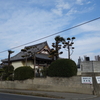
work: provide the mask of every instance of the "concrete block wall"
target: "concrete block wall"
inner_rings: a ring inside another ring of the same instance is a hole
[[[85,62],[81,62],[80,66],[81,68],[81,72],[100,72],[100,61],[83,61]]]
[[[0,88],[9,89],[24,89],[37,90],[48,91],[52,91],[67,92],[82,93],[88,94],[92,94],[93,88],[93,86],[89,84],[82,84],[81,81],[81,76],[73,76],[75,77],[67,78],[53,78],[49,77],[45,78],[34,78],[33,80],[31,79],[23,81],[0,81]]]

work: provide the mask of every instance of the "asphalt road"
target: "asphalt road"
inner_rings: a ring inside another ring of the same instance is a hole
[[[0,89],[0,100],[100,100],[100,96],[85,94],[81,94],[73,93],[69,93],[55,92],[40,91],[25,90],[20,90],[6,89]],[[22,95],[17,95],[20,94],[25,94],[21,96]],[[54,98],[56,99],[51,99],[51,97]],[[42,98],[44,97],[49,97],[47,98]],[[29,95],[31,96],[28,96]]]
[[[61,99],[54,99],[41,97],[30,96],[24,95],[13,94],[5,93],[0,93],[0,100],[63,100]]]
[[[0,91],[0,100],[100,100],[100,97],[90,98],[72,98],[60,99],[56,99],[43,97],[30,96],[26,95],[10,94],[11,93],[1,93]]]

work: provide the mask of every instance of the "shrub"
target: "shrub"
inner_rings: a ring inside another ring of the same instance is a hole
[[[9,79],[10,75],[11,77],[14,71],[14,68],[11,64],[10,66],[6,65],[4,67],[3,65],[2,72],[2,80],[12,80],[11,78]],[[13,78],[13,77],[12,76],[12,78]]]
[[[11,73],[12,74],[14,70],[14,68],[11,64],[10,66],[6,65],[2,67],[4,68],[3,69],[5,73],[9,73],[10,74]]]
[[[0,70],[0,77],[1,77],[4,71],[4,69],[2,67]]]
[[[77,68],[76,64],[73,60],[67,59],[61,59],[57,60],[51,63],[51,64],[48,69],[48,76],[53,77],[69,77],[73,76],[77,74]]]
[[[17,80],[22,80],[29,79],[34,77],[34,71],[31,67],[27,66],[21,66],[23,67],[19,67],[15,69],[14,74],[14,79]]]

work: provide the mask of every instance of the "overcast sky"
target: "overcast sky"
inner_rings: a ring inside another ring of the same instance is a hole
[[[100,0],[0,0],[0,52],[6,50],[8,50],[11,48],[30,42],[41,38],[58,32],[66,29],[78,24],[91,20],[95,18],[100,17]],[[76,63],[80,55],[80,57],[89,56],[91,60],[94,60],[94,56],[99,55],[100,55],[100,19],[93,22],[84,25],[74,29],[67,31],[64,32],[42,40],[28,44],[28,46],[47,41],[51,48],[52,42],[55,42],[54,38],[59,35],[62,37],[66,38],[71,37],[77,37],[74,41],[74,45],[75,49],[71,57]],[[7,58],[7,51],[6,52],[0,53],[0,60],[6,58]],[[18,53],[24,46],[12,50],[16,51],[15,52],[12,56]],[[66,58],[67,58],[67,51],[63,49],[62,50],[64,53],[60,56]]]

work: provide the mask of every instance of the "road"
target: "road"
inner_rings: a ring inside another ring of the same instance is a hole
[[[54,92],[50,92],[40,91],[36,91],[22,90],[14,90],[4,89],[0,89],[1,90],[3,91],[0,91],[0,100],[100,100],[100,96],[93,95],[83,94],[70,93],[66,93]],[[64,97],[66,99],[54,98],[56,99],[47,98],[46,97]],[[31,96],[32,94],[37,95],[38,94],[37,98],[36,96]],[[19,95],[19,93],[22,94],[28,94],[26,95]],[[43,97],[44,96],[47,96],[45,97]],[[42,97],[39,97],[41,96],[42,96]],[[4,93],[5,92],[7,93]]]
[[[51,98],[39,97],[34,96],[22,95],[15,94],[5,93],[1,93],[0,91],[0,100],[100,100],[100,97],[90,98],[83,99],[85,98],[81,99],[83,98],[75,98],[69,99],[71,98],[61,99],[55,99]]]
[[[64,100],[62,99],[54,99],[41,97],[30,96],[24,95],[13,94],[5,93],[0,93],[0,100]]]

